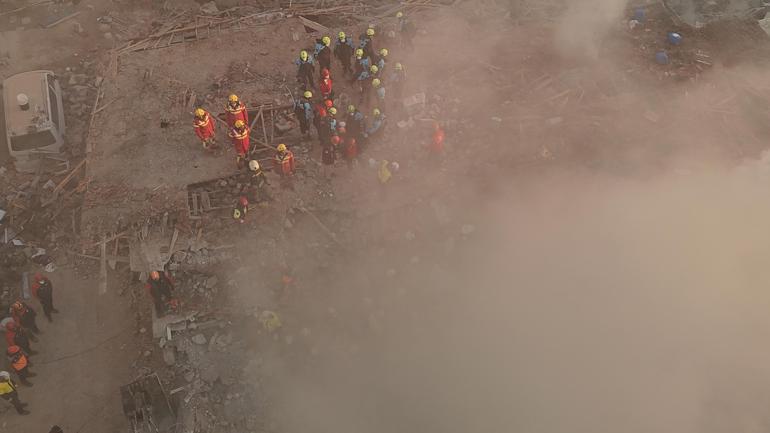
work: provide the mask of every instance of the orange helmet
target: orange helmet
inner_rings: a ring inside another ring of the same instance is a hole
[[[24,310],[24,306],[22,302],[21,301],[17,301],[12,304],[11,309],[15,311],[20,311]]]
[[[160,279],[160,275],[158,271],[152,271],[150,274],[150,278],[153,280],[158,280]]]
[[[247,197],[243,196],[241,196],[239,200],[239,204],[242,206],[248,206],[249,203]]]
[[[20,352],[21,348],[19,346],[15,345],[8,347],[7,352],[8,355],[14,355]]]
[[[338,145],[339,144],[341,140],[339,136],[338,135],[334,135],[333,137],[332,135],[331,141],[334,145]]]
[[[333,101],[330,99],[328,99],[324,101],[325,106],[328,108],[334,107],[333,106]]]

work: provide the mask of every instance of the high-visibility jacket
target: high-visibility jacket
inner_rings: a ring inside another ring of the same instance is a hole
[[[19,352],[15,354],[8,357],[10,363],[12,367],[15,371],[20,371],[24,369],[28,364],[28,359],[23,353]]]
[[[16,388],[13,383],[9,380],[10,381],[0,381],[0,395],[4,395],[12,393],[16,391]]]
[[[330,78],[324,78],[319,82],[319,86],[321,93],[324,98],[328,97],[331,94],[332,90],[332,79]]]
[[[244,156],[248,153],[250,145],[249,134],[250,134],[250,130],[247,125],[241,132],[233,128],[228,134],[231,139],[236,152],[239,156]]]
[[[248,126],[248,114],[245,105],[239,101],[236,107],[232,107],[229,103],[226,106],[227,123],[229,127],[233,128],[237,120],[242,120]]]
[[[295,163],[292,151],[287,150],[285,152],[276,154],[274,162],[276,171],[281,175],[286,176],[291,175],[295,168]]]
[[[209,114],[210,113],[205,113],[203,119],[196,117],[194,118],[193,123],[196,135],[203,141],[207,140],[213,137],[215,132],[215,123]]]

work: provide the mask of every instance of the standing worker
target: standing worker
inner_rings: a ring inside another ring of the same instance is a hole
[[[404,13],[399,11],[396,15],[398,22],[398,31],[400,38],[401,47],[411,49],[413,46],[412,38],[413,39],[416,33],[416,29],[414,25],[407,17]]]
[[[314,80],[313,82],[314,68],[313,59],[306,50],[300,51],[299,59],[295,60],[295,64],[298,66],[297,75],[297,80],[304,90],[309,90],[314,88]]]
[[[8,348],[15,345],[21,347],[28,355],[34,355],[38,353],[32,350],[29,337],[28,336],[25,329],[14,322],[9,322],[5,328],[5,337]]]
[[[215,139],[215,123],[208,112],[199,107],[195,110],[193,122],[194,129],[196,134],[201,141],[205,150],[212,150],[216,148]]]
[[[248,114],[247,110],[245,106],[239,99],[237,95],[231,94],[228,98],[228,104],[226,105],[227,123],[228,127],[233,128],[235,125],[236,121],[240,120],[244,122],[244,124],[248,124]]]
[[[381,106],[385,106],[385,97],[386,91],[384,86],[379,78],[374,78],[372,81],[372,90],[375,94],[378,102],[377,103]]]
[[[36,312],[24,302],[18,299],[10,308],[10,312],[16,324],[29,330],[36,334],[38,333],[42,333],[37,326],[36,321]],[[32,340],[36,342],[36,337],[31,336]]]
[[[52,322],[52,313],[58,313],[59,311],[54,307],[53,300],[53,286],[50,279],[40,274],[35,274],[33,283],[31,287],[32,294],[37,298],[41,304],[44,313],[49,322]]]
[[[310,130],[310,125],[313,121],[314,117],[312,102],[313,93],[307,89],[303,94],[303,98],[295,102],[295,114],[300,124],[301,133],[306,137]]]
[[[322,100],[333,99],[333,83],[330,77],[330,72],[328,68],[323,68],[321,74],[321,79],[319,83],[319,89],[321,93]]]
[[[239,169],[243,166],[248,155],[250,144],[250,138],[249,140],[250,130],[243,120],[236,120],[234,127],[228,134],[232,141],[236,154],[236,164]]]
[[[404,83],[405,85],[406,78],[403,66],[400,62],[396,62],[390,75],[388,79],[388,83],[391,90],[393,94],[393,99],[398,101],[402,98]]]
[[[373,110],[372,125],[367,129],[365,137],[370,138],[375,137],[378,135],[382,134],[385,124],[385,116],[378,108],[374,108]]]
[[[347,109],[348,113],[346,119],[347,136],[354,138],[359,145],[362,145],[363,135],[365,131],[364,122],[364,115],[353,105],[349,105]]]
[[[153,300],[155,309],[156,315],[159,318],[164,316],[166,312],[166,305],[172,301],[172,292],[174,288],[173,282],[166,272],[151,271],[146,286]]]
[[[14,345],[7,348],[7,357],[12,369],[18,376],[21,383],[26,386],[32,386],[33,384],[26,379],[31,378],[36,376],[36,374],[29,371],[30,364],[26,354],[22,350],[19,346]]]
[[[384,70],[386,63],[386,59],[389,53],[387,49],[383,48],[379,50],[378,54],[373,61],[373,64],[377,66],[379,69],[380,74],[382,74]]]
[[[373,38],[375,34],[375,30],[370,26],[365,32],[365,33],[360,36],[359,41],[359,48],[363,50],[365,58],[372,58],[375,53]]]
[[[343,76],[347,77],[348,75],[352,73],[351,68],[351,57],[353,56],[354,48],[352,40],[346,36],[344,32],[340,31],[338,34],[338,38],[335,44],[334,51],[334,55],[340,62],[343,68]]]
[[[355,50],[355,62],[353,74],[351,79],[351,83],[359,82],[367,77],[370,64],[369,59],[370,58],[364,57],[364,50],[359,48]]]
[[[26,415],[31,413],[24,408],[28,405],[20,401],[16,386],[10,378],[10,374],[6,371],[0,371],[0,397],[12,404],[19,415]]]
[[[267,192],[266,188],[269,184],[266,176],[262,170],[258,161],[256,160],[251,160],[248,165],[249,169],[248,185],[254,190],[255,199],[259,202],[268,201],[273,200]]]
[[[329,36],[324,36],[318,41],[317,39],[314,56],[318,62],[321,74],[324,69],[329,70],[331,69],[331,39]]]
[[[289,150],[285,144],[282,143],[277,146],[274,161],[275,170],[281,177],[289,177],[294,174],[295,164],[293,153]]]

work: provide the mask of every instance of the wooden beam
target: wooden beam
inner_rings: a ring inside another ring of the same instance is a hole
[[[71,171],[54,189],[53,192],[54,196],[58,194],[58,193],[72,178],[81,167],[85,165],[86,159],[82,159]]]
[[[319,32],[324,33],[330,33],[330,29],[329,28],[318,23],[301,16],[299,16],[300,21],[302,22],[304,26]]]
[[[102,234],[102,239],[100,247],[101,252],[100,263],[99,286],[99,294],[102,295],[106,294],[107,290],[107,271],[106,248],[106,238]]]

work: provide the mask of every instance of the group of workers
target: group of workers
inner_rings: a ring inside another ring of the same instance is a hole
[[[7,345],[6,353],[10,369],[16,376],[21,384],[27,386],[33,385],[28,379],[37,375],[29,370],[33,364],[30,357],[39,353],[32,349],[32,343],[38,341],[37,335],[41,333],[36,321],[37,313],[32,307],[20,298],[10,306],[9,316],[0,321],[0,326],[5,334],[5,338]],[[52,313],[58,313],[53,302],[53,285],[50,279],[40,274],[35,274],[31,287],[32,294],[42,306],[44,314],[49,322],[53,321]],[[8,371],[0,371],[0,397],[11,403],[19,414],[24,415],[30,413],[26,408],[27,404],[20,401],[17,385]]]

